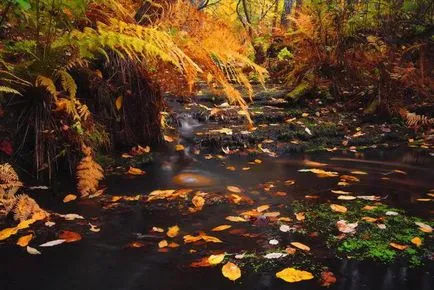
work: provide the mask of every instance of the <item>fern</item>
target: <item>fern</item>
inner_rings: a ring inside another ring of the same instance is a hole
[[[13,94],[22,95],[20,92],[12,88],[4,86],[0,86],[0,93],[9,93]]]
[[[57,100],[57,97],[58,93],[55,85],[52,79],[41,75],[38,75],[36,79],[35,87],[41,87],[45,88],[47,92],[49,92],[52,97],[56,100]]]
[[[60,70],[56,72],[56,74],[59,78],[60,77],[63,90],[69,93],[70,98],[75,98],[76,96],[77,90],[77,86],[74,80],[70,74],[65,70]]]
[[[399,111],[400,116],[405,120],[408,127],[416,129],[420,127],[425,127],[430,126],[434,124],[434,118],[430,118],[424,115],[419,115],[415,113],[410,112],[406,109],[402,107]]]
[[[82,197],[87,197],[98,192],[99,190],[99,185],[100,181],[104,178],[104,172],[101,166],[96,162],[94,160],[92,156],[92,150],[90,147],[83,145],[82,151],[85,156],[80,162],[77,167],[77,171],[76,175],[78,180],[77,188],[80,193]]]

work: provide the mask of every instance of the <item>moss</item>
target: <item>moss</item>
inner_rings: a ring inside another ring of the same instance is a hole
[[[376,204],[377,207],[370,211],[362,210],[364,206],[371,203],[363,201],[355,201],[342,204],[348,208],[348,212],[344,214],[338,213],[331,211],[328,204],[316,204],[300,202],[294,202],[293,207],[295,212],[302,211],[306,213],[306,226],[309,230],[319,232],[329,249],[335,249],[337,253],[342,255],[360,260],[372,260],[387,263],[391,263],[398,259],[402,260],[413,266],[423,265],[423,263],[434,249],[430,235],[419,230],[415,224],[416,220],[430,225],[430,223],[414,217],[409,216],[402,210],[390,207],[383,204]],[[340,234],[336,227],[336,221],[343,219],[352,222],[358,221],[358,226],[355,234],[348,234],[342,239],[336,237]],[[366,216],[383,219],[382,223],[386,225],[386,229],[380,229],[376,223],[371,223],[361,220]],[[402,251],[394,249],[390,245],[391,242],[410,246],[406,250]],[[420,237],[423,241],[423,245],[419,248],[410,242],[415,237]],[[384,215],[388,211],[393,211],[398,213],[398,215],[390,216]]]

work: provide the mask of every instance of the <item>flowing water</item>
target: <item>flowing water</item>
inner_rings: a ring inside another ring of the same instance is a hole
[[[309,168],[317,162],[327,164],[323,169],[337,171],[343,175],[355,170],[367,172],[358,183],[350,186],[350,191],[368,195],[376,194],[384,198],[383,202],[407,210],[408,214],[429,218],[433,211],[432,202],[419,202],[415,200],[434,187],[433,159],[429,155],[413,153],[408,151],[371,151],[362,155],[331,153],[306,154],[275,158],[261,157],[262,164],[248,164],[253,158],[237,154],[229,155],[223,160],[216,158],[207,160],[199,156],[186,160],[175,157],[158,159],[146,169],[146,176],[111,176],[106,181],[107,188],[106,195],[127,195],[146,194],[156,189],[172,189],[189,187],[178,183],[184,181],[191,186],[191,175],[198,175],[214,182],[201,184],[195,189],[223,194],[227,185],[235,185],[243,189],[245,195],[254,201],[254,205],[237,205],[225,203],[206,206],[197,214],[189,214],[186,209],[160,206],[150,207],[143,202],[128,202],[111,209],[103,209],[97,201],[62,204],[59,194],[47,190],[37,193],[42,206],[56,212],[77,212],[101,227],[101,233],[85,232],[87,222],[74,221],[56,225],[60,229],[74,230],[83,234],[83,241],[42,249],[42,255],[35,256],[29,255],[22,249],[10,243],[0,246],[1,265],[0,276],[1,289],[42,289],[46,290],[71,289],[168,289],[320,289],[318,281],[314,280],[290,284],[274,277],[276,269],[272,268],[259,271],[243,271],[241,279],[233,282],[222,277],[219,266],[212,268],[191,268],[189,264],[206,253],[215,249],[223,249],[229,253],[246,250],[253,251],[262,251],[268,239],[273,238],[274,234],[267,225],[256,225],[255,232],[265,234],[260,239],[247,238],[225,232],[212,233],[223,240],[225,244],[207,244],[196,246],[183,245],[182,238],[177,238],[182,247],[159,253],[157,245],[161,238],[148,232],[153,226],[166,227],[176,224],[180,226],[182,234],[203,230],[208,232],[211,228],[228,222],[223,218],[265,203],[277,208],[291,200],[304,199],[305,195],[318,195],[323,201],[334,198],[329,189],[336,188],[336,178],[319,178],[310,173],[299,172],[298,169]],[[338,279],[331,289],[413,289],[428,290],[434,287],[432,263],[420,268],[409,268],[399,264],[387,265],[336,258],[325,253],[316,258],[327,265]],[[37,231],[37,241],[44,242],[57,238],[55,233]],[[133,241],[142,241],[145,246],[141,248],[129,248],[124,246]],[[263,185],[268,182],[274,182],[275,188],[267,192]],[[293,186],[285,187],[282,182],[289,179],[297,181]],[[282,189],[288,194],[284,197],[270,194]],[[185,174],[186,178],[172,180],[179,173]],[[246,172],[239,169],[247,166],[252,168]],[[228,166],[236,167],[235,171],[226,170]],[[393,170],[402,170],[407,174],[399,173]],[[191,253],[189,249],[196,249],[197,253]]]

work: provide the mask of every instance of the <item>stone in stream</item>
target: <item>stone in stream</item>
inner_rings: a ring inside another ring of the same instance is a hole
[[[178,185],[188,186],[191,187],[195,186],[196,187],[205,186],[209,186],[215,184],[214,180],[208,177],[199,174],[186,172],[188,173],[181,173],[176,175],[172,178],[172,182]]]

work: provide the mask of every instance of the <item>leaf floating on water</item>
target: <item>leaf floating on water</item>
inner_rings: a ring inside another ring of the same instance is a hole
[[[360,182],[360,179],[354,176],[348,175],[343,175],[339,177],[341,181],[352,182]]]
[[[330,207],[332,210],[332,211],[340,213],[345,213],[347,212],[347,208],[344,206],[339,205],[335,204],[331,204]]]
[[[27,247],[29,243],[32,239],[33,238],[33,234],[27,234],[29,235],[22,236],[19,238],[16,244],[22,247]]]
[[[93,232],[100,232],[101,229],[94,225],[90,223],[89,224],[90,228],[89,230]]]
[[[194,262],[189,265],[192,267],[210,267],[211,265],[208,261],[208,257],[205,257],[201,258],[201,259]]]
[[[62,231],[59,236],[59,238],[64,240],[68,243],[78,241],[82,239],[81,235],[75,232],[69,231]]]
[[[218,231],[216,232],[220,231],[223,231],[232,227],[231,225],[222,225],[218,226],[212,229],[211,231]]]
[[[422,241],[421,238],[417,237],[413,237],[415,238],[411,239],[411,242],[418,247],[420,247],[422,245]]]
[[[396,169],[392,171],[395,173],[402,174],[403,175],[407,175],[407,172],[400,170]]]
[[[76,219],[84,219],[84,217],[80,215],[72,213],[71,214],[59,215],[62,217],[66,220],[71,221],[75,220]]]
[[[239,187],[233,186],[227,186],[226,188],[229,192],[236,193],[241,193],[242,191]]]
[[[212,255],[208,257],[208,260],[209,264],[214,265],[220,264],[224,259],[225,258],[225,254],[221,254],[217,255]]]
[[[162,233],[164,232],[164,229],[159,227],[152,227],[151,231],[153,232],[157,232]]]
[[[417,198],[416,201],[423,202],[428,202],[432,200],[433,199],[427,198]]]
[[[306,245],[299,242],[291,242],[291,245],[299,249],[306,251],[310,251],[310,247]]]
[[[235,264],[231,262],[227,262],[222,268],[222,275],[230,280],[234,281],[240,278],[241,276],[241,271],[239,267]]]
[[[289,283],[298,282],[300,281],[313,279],[314,277],[310,272],[298,270],[294,268],[286,268],[281,271],[277,273],[276,272],[276,277],[281,279]]]
[[[50,247],[59,245],[65,242],[65,240],[63,239],[59,239],[51,241],[50,241],[42,244],[38,246],[41,247]]]
[[[56,223],[51,221],[47,221],[47,223],[46,221],[44,225],[48,227],[51,227],[55,225]]]
[[[265,255],[264,254],[264,258],[269,259],[276,259],[284,257],[288,255],[289,254],[284,253],[272,252],[274,253],[269,253]]]
[[[368,173],[364,171],[351,171],[351,174],[360,175],[367,175]]]
[[[77,196],[73,194],[69,194],[65,196],[63,200],[64,203],[67,203],[76,199],[77,199]]]
[[[409,247],[408,245],[404,245],[391,242],[389,245],[393,248],[397,249],[401,251],[402,251],[408,248]]]
[[[214,130],[209,130],[210,133],[218,133],[228,135],[232,135],[233,133],[232,129],[228,128],[220,128],[222,129]]]
[[[337,197],[337,199],[342,200],[355,200],[356,198],[355,196],[345,195],[341,195]]]
[[[329,287],[330,286],[336,282],[336,277],[335,277],[333,272],[327,271],[325,271],[321,273],[321,286],[325,287]]]
[[[169,227],[167,233],[166,233],[168,237],[172,238],[176,237],[179,233],[180,229],[176,224],[175,226]]]
[[[34,255],[39,255],[42,253],[36,249],[29,246],[28,245],[26,249],[29,254]]]
[[[163,136],[165,141],[170,143],[174,142],[174,138],[170,137],[172,136],[165,135]]]
[[[264,205],[260,206],[256,208],[257,212],[263,212],[269,209],[271,207],[268,205]]]
[[[278,245],[279,243],[279,241],[275,239],[273,239],[269,241],[269,244],[272,245]]]
[[[351,192],[339,190],[331,190],[331,192],[337,194],[342,195],[346,195],[351,194]]]
[[[302,172],[311,172],[315,174],[319,177],[323,178],[328,177],[336,177],[338,176],[338,172],[327,171],[320,169],[315,168],[311,169],[301,169],[297,171]]]
[[[128,174],[133,175],[144,175],[145,173],[146,172],[138,168],[133,167],[129,167]]]
[[[168,246],[168,244],[167,240],[162,240],[158,243],[158,247],[160,248],[164,248]]]
[[[145,244],[141,242],[137,241],[134,241],[130,243],[125,247],[132,248],[141,248],[145,246]]]
[[[356,198],[369,201],[377,201],[381,199],[381,197],[377,196],[372,195],[368,196],[357,196]]]
[[[184,239],[184,243],[192,243],[202,240],[202,237],[200,236],[185,235],[183,238]]]
[[[284,185],[289,186],[293,185],[297,182],[294,180],[290,179],[285,181],[284,180]]]
[[[432,227],[424,223],[420,222],[415,222],[416,225],[419,226],[419,230],[420,230],[426,233],[431,233],[433,231]]]
[[[219,238],[212,236],[205,235],[201,235],[202,239],[207,242],[222,243],[223,243]]]
[[[336,224],[337,227],[340,232],[347,233],[352,233],[356,231],[356,227],[358,226],[358,223],[348,223],[347,221],[343,220],[339,220]]]
[[[227,219],[225,220],[228,220],[232,222],[247,222],[247,220],[241,217],[237,216],[229,216],[225,218]]]
[[[185,150],[185,149],[184,145],[180,144],[178,144],[175,146],[175,150],[177,151],[181,151]]]
[[[6,228],[0,231],[0,241],[8,238],[11,236],[16,234],[19,230],[28,228],[30,225],[37,221],[36,219],[28,219],[30,220],[26,220],[19,223],[16,227]]]
[[[259,164],[263,163],[263,161],[259,159],[255,159],[254,162],[254,163]]]
[[[201,196],[197,195],[195,195],[192,200],[192,202],[196,209],[202,209],[205,203],[205,199]]]

